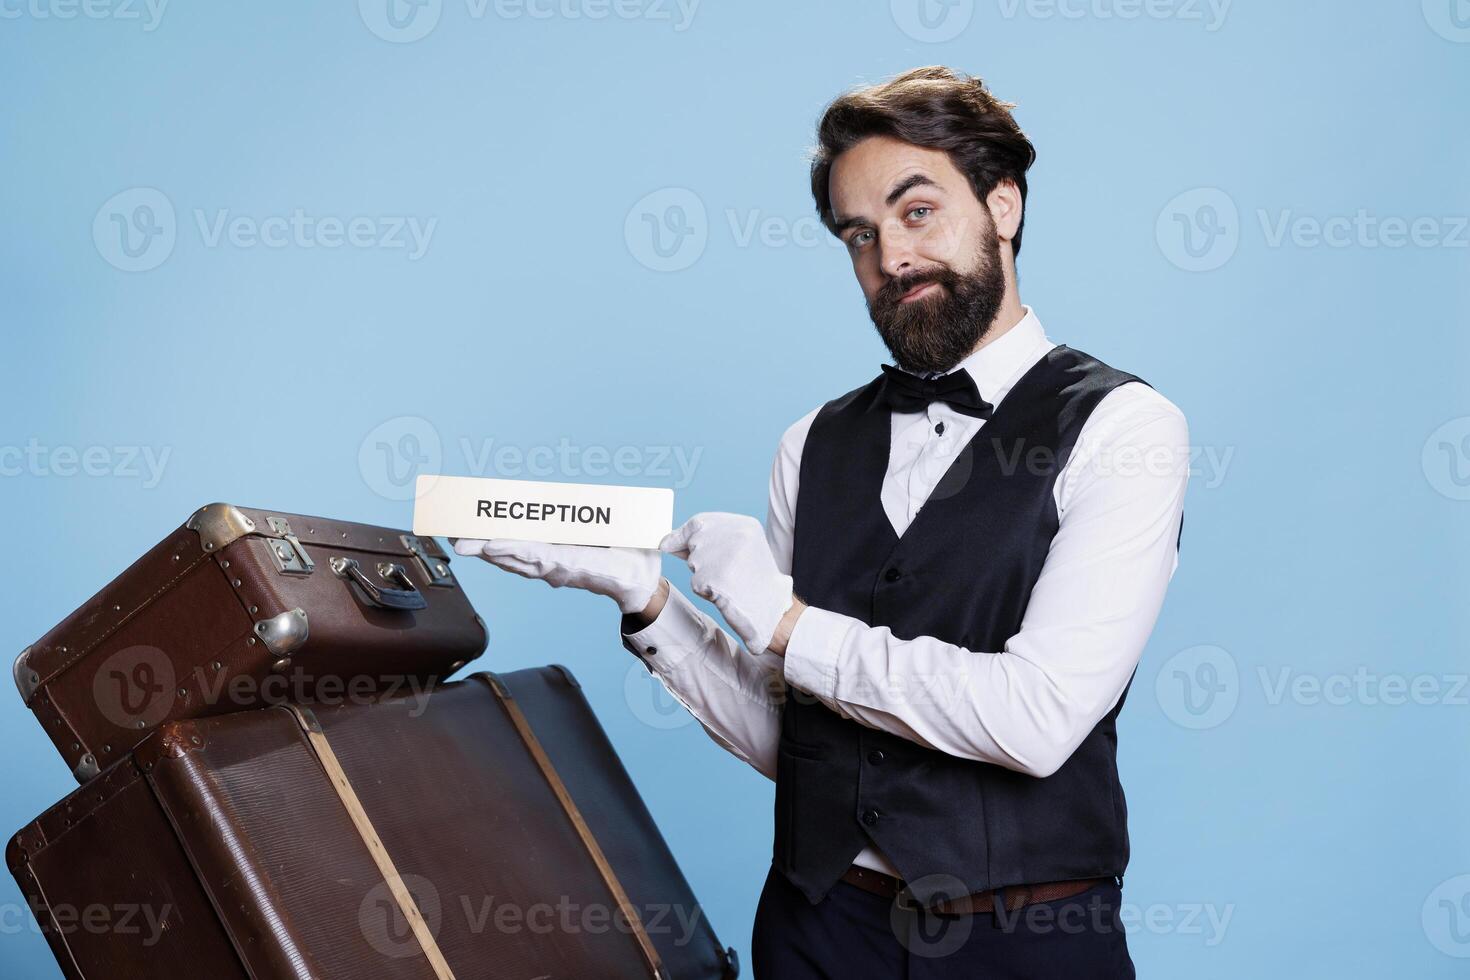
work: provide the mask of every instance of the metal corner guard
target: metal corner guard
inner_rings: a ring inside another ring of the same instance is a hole
[[[13,666],[13,674],[14,680],[23,702],[28,705],[40,683],[40,675],[28,666],[28,658],[32,648],[28,646],[17,656]]]
[[[278,656],[285,656],[300,648],[309,638],[309,620],[305,611],[299,607],[254,623],[254,631],[270,652]]]
[[[198,533],[203,551],[213,553],[255,530],[255,522],[238,508],[227,503],[215,502],[200,508],[186,522],[185,527]]]

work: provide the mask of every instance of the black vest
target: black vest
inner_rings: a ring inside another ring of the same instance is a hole
[[[896,535],[880,503],[889,452],[891,413],[880,398],[882,377],[824,405],[812,423],[801,457],[792,571],[796,593],[810,605],[890,628],[899,639],[929,636],[992,656],[1017,632],[1058,524],[1053,488],[1084,423],[1101,398],[1118,385],[1139,379],[1061,345],[1029,369],[952,463],[903,536]],[[993,887],[1122,874],[1129,856],[1125,803],[1115,764],[1117,704],[1056,773],[1043,778],[944,753],[839,716],[806,693],[790,687],[783,709],[776,790],[774,864],[816,904],[871,838],[903,874],[919,903]]]

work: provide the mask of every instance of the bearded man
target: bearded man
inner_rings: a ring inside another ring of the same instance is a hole
[[[1125,800],[1116,765],[1116,720],[1178,560],[1189,438],[1183,413],[1141,379],[1048,338],[1035,311],[1020,302],[1016,272],[1033,147],[1003,103],[975,78],[932,66],[841,95],[822,115],[811,170],[811,188],[824,225],[845,243],[872,320],[893,358],[872,380],[819,406],[785,430],[774,458],[766,524],[735,514],[698,513],[666,538],[660,548],[689,562],[692,591],[717,606],[739,642],[661,576],[658,552],[500,541],[457,543],[511,572],[611,595],[623,610],[622,640],[727,750],[776,781],[773,858],[756,913],[752,950],[756,978],[1133,977],[1119,906],[1129,851]]]

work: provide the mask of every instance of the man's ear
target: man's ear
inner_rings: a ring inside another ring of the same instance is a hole
[[[1023,214],[1023,201],[1018,187],[1011,180],[1001,180],[987,195],[986,202],[996,226],[997,235],[1000,239],[1008,242],[1012,241],[1020,225]]]

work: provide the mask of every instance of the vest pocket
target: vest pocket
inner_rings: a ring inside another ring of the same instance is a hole
[[[794,741],[783,736],[778,743],[778,754],[784,753],[798,759],[817,761],[825,761],[827,757],[827,751],[824,747]]]

